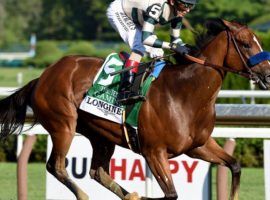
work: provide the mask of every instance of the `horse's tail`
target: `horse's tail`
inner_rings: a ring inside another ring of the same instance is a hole
[[[16,131],[21,132],[26,119],[27,106],[30,105],[31,95],[33,90],[35,86],[38,81],[38,79],[34,79],[26,85],[18,90],[16,92],[9,96],[1,100],[0,101],[0,139],[4,139],[8,136]],[[37,121],[35,120],[34,124]]]

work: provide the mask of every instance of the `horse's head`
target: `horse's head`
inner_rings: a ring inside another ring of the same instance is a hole
[[[225,65],[231,68],[236,69],[240,71],[246,72],[249,74],[249,78],[255,81],[262,90],[270,89],[270,62],[267,60],[270,60],[270,52],[263,52],[262,48],[259,41],[257,37],[247,26],[234,22],[229,22],[225,20],[221,20],[225,28],[227,36],[227,54],[225,60]]]

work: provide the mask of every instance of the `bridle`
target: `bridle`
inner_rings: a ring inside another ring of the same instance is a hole
[[[240,71],[224,66],[213,64],[204,60],[199,59],[189,55],[185,55],[186,58],[190,60],[199,64],[217,69],[226,71],[234,73],[242,76],[246,78],[253,79],[251,78],[255,73],[252,69],[248,67],[247,63],[244,58],[243,54],[239,48],[237,43],[235,39],[235,37],[239,31],[235,34],[228,30],[226,30],[228,42],[227,47],[227,51],[228,51],[230,43],[230,41],[232,41],[236,50],[242,61],[247,71],[247,72]],[[245,28],[247,27],[242,27],[241,30]]]
[[[263,89],[267,89],[267,87],[264,83],[262,79],[263,79],[259,74],[252,70],[252,66],[253,67],[261,62],[270,58],[270,54],[267,52],[262,52],[252,56],[247,61],[244,59],[244,55],[240,49],[235,38],[238,33],[244,29],[248,29],[246,28],[248,27],[244,26],[237,30],[237,32],[231,32],[230,30],[226,30],[228,42],[227,52],[228,51],[231,40],[247,72],[240,71],[224,66],[213,64],[206,61],[189,55],[184,55],[187,59],[202,65],[206,66],[211,67],[218,70],[222,70],[234,73],[254,81],[255,82],[260,85]]]
[[[236,33],[231,33],[233,32],[227,31],[227,33],[230,41],[231,39],[237,52],[241,59],[242,63],[243,63],[245,68],[247,71],[249,76],[248,78],[255,81],[256,83],[258,79],[259,78],[257,73],[252,70],[252,68],[253,66],[248,65],[241,50],[239,48],[237,43],[235,39],[235,37],[238,33],[244,29],[248,29],[246,28],[248,27],[244,26],[240,28],[239,29]],[[257,55],[256,53],[255,57]],[[249,59],[248,60],[249,62]]]

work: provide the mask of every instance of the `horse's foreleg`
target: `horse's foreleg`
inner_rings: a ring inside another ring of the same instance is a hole
[[[102,185],[118,196],[120,199],[125,200],[138,200],[140,199],[137,193],[136,192],[132,193],[130,193],[128,192],[112,179],[108,172],[104,171],[103,167],[100,167],[96,170],[91,169],[90,174],[92,174],[92,178],[93,178],[97,181]]]
[[[202,146],[194,149],[186,153],[186,154],[190,156],[190,157],[197,158],[213,163],[227,166],[231,171],[232,175],[232,180],[230,198],[232,200],[237,200],[238,198],[238,193],[240,182],[241,169],[239,164],[236,160],[236,159],[231,156],[224,151],[224,149],[219,146],[213,138],[209,138],[209,140]]]
[[[66,132],[50,132],[52,138],[53,146],[51,154],[46,166],[48,172],[52,174],[58,180],[71,190],[74,194],[78,200],[89,200],[88,195],[81,190],[69,177],[65,167],[65,158],[68,151],[74,135],[74,133]]]
[[[121,199],[130,200],[138,200],[139,198],[137,194],[135,193],[130,193],[128,192],[113,180],[109,174],[109,164],[115,148],[115,144],[96,134],[92,134],[90,139],[93,149],[93,154],[90,172],[91,179],[92,178],[105,187],[115,194]]]
[[[178,196],[177,195],[173,182],[172,177],[170,170],[167,152],[166,151],[165,149],[153,149],[145,151],[144,152],[144,156],[152,172],[160,186],[166,197],[162,198],[158,198],[156,199],[161,199],[176,200]]]

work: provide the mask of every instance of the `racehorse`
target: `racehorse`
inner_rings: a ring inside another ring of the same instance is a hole
[[[247,26],[234,22],[229,22],[225,20],[216,20],[208,23],[208,39],[212,38],[200,49],[199,59],[207,61],[206,67],[192,61],[184,65],[178,64],[171,66],[165,66],[158,79],[154,81],[147,94],[147,100],[143,103],[139,114],[138,127],[138,132],[142,154],[159,184],[165,196],[157,199],[167,199],[174,200],[178,198],[172,178],[168,159],[184,154],[194,158],[198,158],[213,163],[227,166],[231,170],[232,176],[230,199],[234,200],[238,198],[238,194],[240,179],[240,166],[236,159],[226,153],[215,141],[211,136],[215,122],[215,102],[223,80],[226,74],[226,69],[246,75],[259,83],[260,88],[269,89],[270,85],[270,63],[264,60],[250,68],[247,64],[250,58],[262,52],[261,47],[256,36]],[[50,133],[53,145],[52,152],[46,166],[47,170],[74,193],[77,199],[84,200],[89,198],[69,177],[65,168],[65,157],[68,151],[76,131],[88,138],[92,144],[93,154],[91,168],[89,173],[92,178],[105,187],[116,194],[121,199],[154,199],[145,197],[139,197],[134,193],[130,193],[115,182],[109,175],[109,163],[116,144],[128,148],[121,125],[95,116],[78,109],[81,102],[87,90],[91,87],[94,78],[104,61],[96,57],[68,56],[47,68],[38,79],[33,80],[10,96],[0,101],[1,138],[4,138],[22,127],[26,117],[26,109],[28,105],[32,107],[36,120]]]

